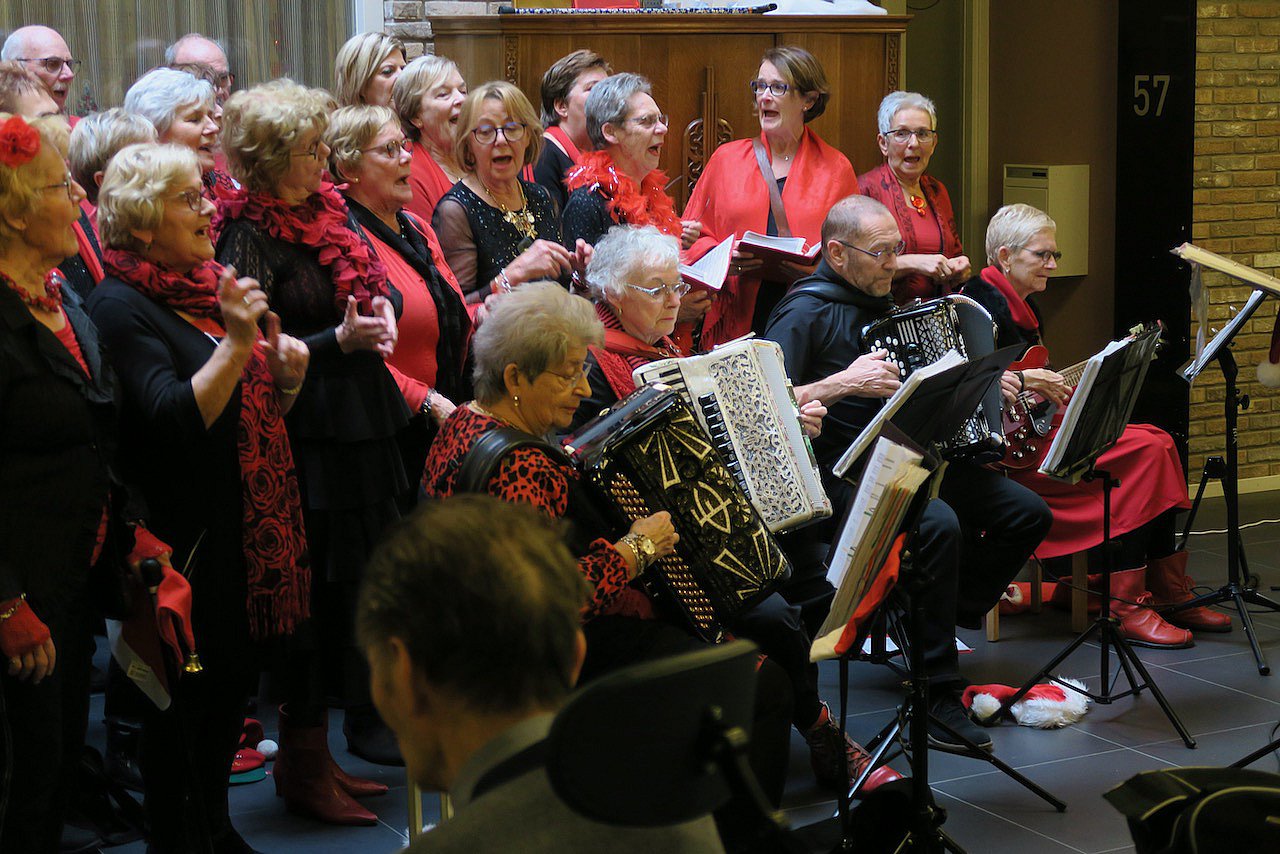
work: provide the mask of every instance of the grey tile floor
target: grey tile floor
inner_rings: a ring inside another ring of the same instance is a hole
[[[1040,731],[1008,724],[991,731],[997,755],[1069,804],[1061,814],[984,762],[938,753],[930,755],[930,781],[939,804],[947,810],[946,830],[969,852],[1059,851],[1098,854],[1133,850],[1125,823],[1100,795],[1140,771],[1175,766],[1228,764],[1269,742],[1280,719],[1280,676],[1259,676],[1239,622],[1231,634],[1197,636],[1195,648],[1178,651],[1139,650],[1139,655],[1199,745],[1188,751],[1149,693],[1093,708],[1079,725],[1056,731]],[[230,800],[236,826],[249,842],[264,852],[392,852],[406,844],[406,786],[401,770],[376,767],[345,755],[341,733],[330,735],[334,753],[349,771],[381,780],[393,788],[388,795],[365,802],[381,819],[375,828],[331,828],[289,815],[275,796],[271,780],[232,789]],[[975,651],[962,658],[964,673],[972,681],[1020,684],[1056,654],[1072,637],[1066,614],[1049,609],[1042,614],[1005,618],[1000,642],[987,644],[981,632],[961,633]],[[848,726],[856,738],[867,740],[890,719],[901,697],[898,678],[885,668],[858,663],[851,667]],[[793,732],[791,770],[783,807],[794,826],[804,825],[832,815],[832,799],[812,783],[804,741]],[[1261,577],[1263,591],[1280,582],[1280,525],[1265,525],[1242,532],[1251,569]],[[1191,573],[1201,585],[1220,585],[1226,574],[1225,536],[1208,535],[1191,538]],[[1100,683],[1097,645],[1092,643],[1069,658],[1059,673],[1083,679],[1095,691]],[[1280,672],[1280,613],[1254,616],[1262,649]],[[1242,522],[1280,517],[1280,493],[1242,496]],[[1199,530],[1225,527],[1221,501],[1207,501],[1195,523]],[[839,678],[834,663],[822,665],[822,694],[836,707]],[[102,744],[101,696],[97,696],[91,714],[90,740]],[[1280,771],[1280,760],[1266,756],[1252,767]],[[425,798],[427,817],[434,821],[438,808],[435,797]],[[270,735],[275,730],[275,715],[264,710],[261,717]],[[114,849],[131,854],[145,850],[141,843]]]

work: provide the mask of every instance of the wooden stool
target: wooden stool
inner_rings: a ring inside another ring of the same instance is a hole
[[[1086,552],[1077,552],[1071,556],[1071,627],[1073,632],[1083,632],[1088,625],[1089,619],[1087,604],[1088,565]],[[1042,606],[1042,589],[1043,567],[1039,559],[1033,557],[1030,578],[1031,612],[1040,613]],[[999,606],[998,604],[986,614],[985,625],[986,637],[989,643],[999,641]]]
[[[407,782],[408,802],[407,819],[410,845],[425,832],[425,820],[422,805],[422,789],[410,778]],[[453,813],[451,800],[446,793],[440,793],[440,824],[452,817]]]

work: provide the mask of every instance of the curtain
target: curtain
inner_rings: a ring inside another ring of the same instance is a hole
[[[336,52],[352,32],[356,0],[80,0],[3,0],[0,4],[0,37],[23,25],[42,24],[58,30],[67,41],[73,57],[83,61],[68,100],[68,112],[79,115],[121,104],[130,84],[148,70],[162,64],[165,47],[187,32],[198,32],[225,44],[237,90],[285,75],[309,86],[332,88]]]

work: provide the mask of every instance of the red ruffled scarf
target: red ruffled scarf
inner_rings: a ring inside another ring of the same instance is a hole
[[[631,335],[624,330],[620,321],[608,305],[596,303],[597,315],[605,326],[604,347],[589,347],[615,395],[620,399],[635,391],[636,386],[632,378],[632,371],[655,360],[683,356],[681,348],[667,336],[651,345]]]
[[[1039,330],[1039,323],[1034,313],[1025,300],[1016,293],[1012,285],[1003,273],[994,266],[988,266],[981,271],[980,276],[982,280],[998,290],[1006,300],[1014,323],[1021,329],[1029,332]]]
[[[240,412],[237,435],[242,488],[242,547],[247,570],[247,609],[251,631],[256,638],[288,633],[309,616],[311,578],[299,492],[291,449],[272,376],[260,341],[253,349],[242,375]],[[107,248],[103,254],[106,270],[153,301],[192,316],[198,329],[219,338],[226,335],[217,296],[217,283],[223,267],[212,260],[184,275],[150,262],[131,252]]]
[[[604,151],[594,151],[582,155],[580,163],[566,174],[566,185],[570,192],[581,187],[586,187],[599,192],[606,197],[610,214],[615,221],[636,226],[654,225],[662,232],[679,238],[683,232],[681,222],[675,211],[673,200],[665,193],[666,175],[660,170],[652,170],[638,187],[632,178],[617,170],[610,155]]]
[[[269,194],[218,185],[214,189],[218,210],[213,219],[213,227],[219,234],[226,223],[238,219],[247,219],[276,239],[317,249],[319,263],[329,271],[335,290],[335,308],[339,315],[344,313],[348,295],[356,298],[362,313],[370,313],[372,298],[387,295],[387,276],[385,268],[357,233],[348,226],[348,213],[344,200],[330,181],[324,181],[318,190],[300,205],[292,206]]]

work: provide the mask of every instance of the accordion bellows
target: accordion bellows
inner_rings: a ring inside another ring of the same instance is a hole
[[[565,449],[592,485],[605,497],[625,529],[636,520],[663,510],[669,512],[680,539],[673,554],[655,563],[642,577],[658,599],[668,594],[702,636],[713,641],[719,634],[719,622],[756,604],[791,574],[789,562],[690,411],[668,387],[644,386],[584,427],[566,442]]]
[[[810,444],[799,422],[797,404],[785,369],[780,345],[770,341],[745,337],[722,345],[703,355],[655,361],[632,372],[635,383],[659,382],[673,387],[691,408],[770,531],[777,533],[828,517],[833,512]]]

